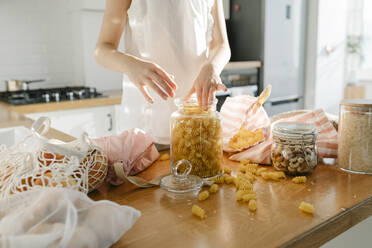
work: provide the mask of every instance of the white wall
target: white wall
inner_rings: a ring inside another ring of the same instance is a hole
[[[32,88],[86,85],[96,87],[100,90],[120,89],[122,77],[120,73],[112,73],[99,66],[94,60],[93,53],[101,25],[105,4],[105,0],[0,0],[0,91],[5,89],[4,79],[37,79],[42,78],[47,79],[47,83],[37,83],[30,86]]]
[[[371,70],[371,74],[372,72],[372,18],[371,14],[372,10],[372,1],[368,0],[364,0],[364,4],[363,9],[364,9],[363,18],[363,48],[364,58],[362,66],[363,68],[367,68]]]
[[[34,79],[43,78],[48,79],[47,84],[39,84],[32,86],[35,87],[69,85],[78,85],[84,82],[82,59],[82,51],[77,47],[79,43],[79,19],[78,15],[77,2],[72,0],[0,0],[0,81],[13,78],[20,79]],[[0,82],[1,86],[5,85]]]
[[[84,9],[79,13],[81,13],[82,37],[82,41],[84,64],[84,73],[86,85],[91,87],[95,87],[98,89],[106,90],[117,89],[121,88],[122,80],[122,74],[117,72],[113,72],[109,71],[97,64],[97,63],[94,59],[94,51],[99,34],[103,16],[104,12],[104,6],[98,6],[95,4],[90,5],[85,5]],[[119,48],[121,51],[123,42],[121,42]]]
[[[359,80],[362,81],[372,83],[372,17],[370,14],[372,11],[372,1],[368,0],[365,0],[363,8],[364,8],[363,19],[363,36],[362,47],[363,54],[362,67],[359,72]]]

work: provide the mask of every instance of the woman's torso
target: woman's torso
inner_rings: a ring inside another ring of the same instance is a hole
[[[124,33],[124,49],[126,53],[148,60],[157,64],[170,74],[174,75],[177,84],[176,97],[184,97],[191,88],[203,64],[208,57],[208,44],[212,37],[213,20],[211,10],[214,0],[133,0],[128,13],[128,21]],[[140,92],[130,81],[127,76],[123,74],[123,83],[122,118],[120,118],[120,125],[123,130],[135,127],[141,128],[153,135],[157,143],[169,144],[169,119],[171,114],[175,109],[172,99],[165,101],[154,93],[150,91],[154,99],[155,104],[148,104]]]

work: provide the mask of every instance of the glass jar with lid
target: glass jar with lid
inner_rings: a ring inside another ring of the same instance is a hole
[[[278,170],[284,171],[286,174],[293,175],[301,175],[311,173],[316,168],[318,161],[316,141],[317,135],[317,131],[314,125],[303,123],[296,123],[282,122],[274,125],[273,130],[273,144],[271,150],[271,157],[273,166]]]
[[[348,100],[343,100],[340,105],[339,123],[338,130],[338,167],[346,171],[367,174],[372,174],[372,99],[350,99]]]
[[[216,100],[205,110],[200,107],[195,97],[185,101],[176,98],[175,103],[178,108],[171,116],[171,161],[174,164],[181,160],[186,160],[190,161],[192,168],[190,174],[198,176],[202,178],[210,178],[218,176],[222,174],[222,133],[219,115],[215,110]],[[186,169],[181,166],[178,168],[181,172]]]

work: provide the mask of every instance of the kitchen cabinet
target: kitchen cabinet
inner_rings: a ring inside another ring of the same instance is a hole
[[[26,114],[26,116],[34,120],[42,116],[48,116],[51,120],[51,126],[56,129],[75,137],[80,137],[83,132],[87,132],[90,137],[98,137],[111,135],[115,135],[117,132],[117,111],[119,108],[115,105],[110,105],[110,106],[87,108],[78,109],[47,112],[38,113]]]

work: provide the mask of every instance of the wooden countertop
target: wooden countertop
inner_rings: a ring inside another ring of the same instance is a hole
[[[333,166],[321,164],[309,178],[307,184],[301,185],[292,183],[289,179],[278,182],[265,181],[260,177],[254,184],[254,188],[257,193],[257,204],[258,208],[256,213],[249,212],[247,204],[240,203],[235,200],[235,187],[227,185],[222,186],[219,191],[204,202],[200,202],[196,199],[172,200],[159,188],[139,189],[135,186],[127,183],[119,187],[107,186],[100,192],[96,191],[91,193],[90,197],[96,200],[106,199],[134,207],[142,212],[142,216],[134,226],[113,247],[279,247],[317,247],[343,232],[372,214],[372,175],[363,175],[349,174],[338,169]],[[138,176],[149,179],[169,172],[169,161],[159,161]],[[193,202],[204,208],[208,217],[204,220],[200,220],[190,214]],[[315,212],[314,216],[302,213],[298,208],[301,201],[309,202],[315,206]],[[230,161],[225,158],[223,163],[237,172],[239,167],[238,163]]]
[[[109,91],[104,91],[102,92],[105,97],[90,99],[86,99],[70,101],[55,102],[47,103],[34,104],[15,106],[8,104],[3,103],[3,106],[6,106],[10,111],[22,114],[36,113],[63,110],[83,108],[96,107],[112,105],[121,104],[121,100],[122,92],[121,90],[113,90]]]
[[[121,103],[121,90],[113,90],[111,91],[104,91],[103,93],[105,97],[100,98],[79,100],[71,101],[66,101],[55,103],[46,103],[15,106],[2,102],[0,102],[0,128],[3,128],[15,126],[20,126],[30,127],[34,121],[24,116],[24,114],[33,113],[53,111],[72,109],[83,108],[96,107],[119,104]],[[69,135],[54,129],[50,129],[50,130],[45,137],[58,139],[66,142],[74,140],[75,138]]]
[[[28,105],[14,106],[0,101],[0,128],[3,128],[17,126],[21,126],[30,127],[34,121],[24,116],[24,114],[30,113],[43,112],[82,108],[97,107],[109,105],[120,104],[121,102],[121,89],[116,91],[105,91],[104,94],[107,97],[100,98],[79,100],[54,103],[32,104]],[[59,131],[51,128],[46,135],[47,138],[53,138],[61,140],[67,142],[74,140],[75,138],[69,135]]]

